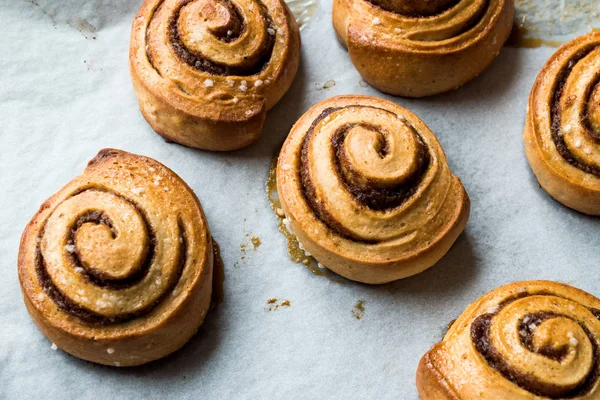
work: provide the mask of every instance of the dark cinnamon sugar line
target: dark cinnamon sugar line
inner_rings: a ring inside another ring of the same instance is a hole
[[[434,8],[432,11],[426,11],[424,6],[422,12],[418,12],[413,9],[413,11],[400,12],[395,4],[395,0],[366,0],[386,11],[402,15],[402,16],[414,18],[420,18],[435,17],[448,11],[457,6],[461,0],[434,0],[438,2],[439,6]],[[411,8],[412,5],[416,6],[424,0],[404,0],[406,4],[405,8]],[[433,1],[428,2],[433,4]]]
[[[110,218],[101,211],[89,211],[79,217],[76,222],[75,226],[70,229],[68,244],[74,246],[74,251],[68,255],[73,265],[84,270],[83,276],[89,281],[98,286],[103,287],[109,287],[115,289],[130,287],[145,277],[154,258],[154,251],[156,244],[155,234],[151,229],[146,216],[141,208],[135,204],[130,202],[142,217],[146,234],[148,235],[150,244],[148,248],[144,249],[143,261],[135,271],[129,276],[123,279],[115,280],[108,276],[104,272],[82,262],[80,254],[75,242],[75,235],[78,229],[85,223],[91,223],[104,225],[109,227],[113,239],[117,237],[118,233]],[[129,201],[120,195],[119,197]]]
[[[358,125],[373,130],[381,135],[380,156],[385,157],[387,149],[386,133],[379,128],[371,124],[359,124],[345,125],[337,129],[332,138],[333,155],[337,173],[340,177],[346,190],[362,205],[371,209],[384,212],[401,205],[414,194],[427,170],[431,157],[424,141],[410,124],[404,123],[411,129],[417,140],[418,164],[417,171],[407,181],[393,187],[385,188],[378,188],[358,185],[359,180],[368,185],[372,184],[367,177],[360,177],[360,172],[354,169],[347,161],[342,145],[346,136],[350,129]],[[397,118],[396,114],[382,108],[358,105],[350,105],[345,107],[327,108],[313,121],[304,138],[301,150],[299,170],[300,180],[302,184],[304,198],[317,217],[331,229],[339,235],[346,238],[367,243],[376,243],[354,235],[332,216],[318,199],[314,185],[310,176],[309,145],[312,138],[317,124],[335,111],[345,108],[367,108],[376,109],[390,114]]]
[[[507,305],[518,299],[530,296],[548,295],[555,297],[560,297],[553,294],[540,292],[532,294],[526,292],[510,298],[501,303],[495,312],[480,315],[474,320],[471,326],[471,338],[477,350],[485,359],[490,366],[501,374],[508,380],[533,394],[554,399],[566,399],[579,397],[588,393],[599,379],[600,373],[600,353],[598,341],[584,324],[567,315],[548,312],[539,312],[526,315],[520,320],[518,326],[521,343],[530,351],[559,362],[567,355],[568,348],[555,349],[551,348],[534,349],[532,342],[534,329],[541,323],[547,320],[555,318],[565,318],[570,319],[577,323],[586,334],[593,348],[593,354],[592,367],[584,380],[572,389],[562,387],[549,382],[541,382],[530,374],[518,370],[509,364],[496,349],[490,339],[490,330],[495,316]],[[600,309],[587,308],[596,318],[600,320]]]
[[[383,11],[388,12],[405,17],[416,19],[423,19],[434,18],[449,11],[458,6],[461,0],[453,0],[448,2],[443,8],[432,13],[407,12],[403,13],[395,10],[392,4],[394,0],[365,0]],[[471,18],[460,31],[459,31],[453,36],[455,37],[459,36],[471,30],[477,26],[488,12],[490,7],[490,0],[485,0],[485,2],[481,8]],[[421,0],[413,0],[415,2],[423,1]],[[407,2],[411,2],[412,0],[406,0]],[[441,40],[446,40],[449,38],[445,38]]]
[[[261,73],[268,65],[272,56],[275,43],[275,35],[270,34],[266,31],[270,29],[276,32],[276,27],[273,23],[264,4],[259,0],[254,0],[260,9],[260,13],[265,22],[265,41],[259,52],[259,56],[256,61],[250,65],[231,66],[211,61],[204,55],[196,53],[186,47],[180,38],[178,24],[181,9],[194,0],[182,0],[173,14],[169,17],[168,26],[168,37],[171,48],[175,55],[183,62],[195,69],[214,75],[229,76],[233,75],[240,76],[249,76]],[[215,0],[224,5],[229,11],[235,21],[233,28],[213,31],[214,36],[225,42],[231,42],[237,39],[247,28],[247,23],[238,7],[229,0]],[[150,62],[154,69],[158,71],[148,51],[146,50]],[[151,19],[159,12],[160,4],[152,15]],[[148,34],[146,34],[146,42],[148,43]],[[228,30],[231,34],[227,35]]]
[[[600,168],[586,164],[578,160],[569,149],[565,142],[561,127],[562,116],[560,103],[565,90],[565,86],[569,76],[576,64],[593,51],[600,48],[599,44],[595,43],[590,45],[579,51],[572,57],[567,65],[559,72],[553,92],[551,107],[551,135],[556,148],[563,159],[576,168],[584,172],[600,177]],[[600,133],[594,133],[588,120],[584,117],[580,124],[587,130],[587,134],[593,139],[600,138]],[[592,84],[592,88],[588,88],[588,96],[585,100],[587,105],[593,89]]]
[[[181,245],[177,267],[176,278],[173,282],[155,302],[137,312],[119,315],[115,317],[106,317],[78,304],[59,290],[54,283],[47,271],[46,262],[41,251],[41,244],[48,219],[44,223],[37,240],[35,263],[36,274],[41,287],[48,296],[61,310],[90,324],[105,325],[132,320],[148,313],[168,295],[175,287],[179,281],[187,262],[187,254],[188,240],[184,225],[179,216],[178,218],[179,238]],[[66,199],[71,198],[82,192],[90,190],[104,191],[120,197],[134,205],[137,211],[142,213],[142,218],[147,225],[150,245],[144,264],[138,273],[123,280],[115,281],[106,281],[98,280],[96,276],[89,273],[89,267],[81,274],[91,283],[101,287],[107,287],[117,290],[129,287],[140,281],[147,273],[154,260],[156,242],[155,234],[146,221],[146,215],[141,211],[141,207],[134,202],[122,196],[107,189],[91,189],[87,188],[76,192]],[[97,219],[98,223],[104,222],[108,219]],[[73,268],[84,266],[74,263]],[[95,222],[88,217],[84,216],[91,222]],[[70,235],[74,235],[73,228]],[[114,227],[110,227],[113,232]]]

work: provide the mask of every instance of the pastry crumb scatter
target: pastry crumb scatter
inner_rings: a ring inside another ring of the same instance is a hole
[[[57,349],[57,345],[54,343],[51,344],[51,349],[56,351]]]

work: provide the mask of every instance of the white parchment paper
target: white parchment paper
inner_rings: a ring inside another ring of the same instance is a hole
[[[351,398],[416,399],[415,372],[420,357],[441,338],[447,324],[480,295],[504,283],[525,279],[549,279],[566,282],[600,296],[600,219],[583,216],[554,202],[539,188],[529,168],[522,147],[522,130],[528,93],[540,68],[555,48],[524,49],[506,48],[484,74],[456,92],[421,100],[392,98],[363,85],[345,50],[337,43],[331,24],[331,0],[321,0],[317,13],[302,32],[302,64],[291,90],[268,115],[264,135],[258,143],[241,151],[223,154],[203,152],[164,142],[141,118],[129,78],[128,57],[130,24],[142,0],[1,0],[0,5],[0,186],[0,393],[1,399],[161,399],[165,398],[240,399],[347,399]],[[21,298],[16,264],[21,231],[42,202],[84,169],[87,161],[103,147],[113,147],[153,157],[176,171],[198,194],[225,262],[225,300],[207,319],[197,335],[182,350],[163,360],[135,368],[109,368],[82,361],[52,347],[29,318]],[[438,265],[417,276],[383,286],[369,286],[345,281],[340,284],[312,274],[306,267],[291,262],[264,191],[270,162],[297,118],[314,103],[334,95],[349,93],[367,94],[388,98],[412,110],[429,125],[445,149],[452,171],[461,178],[472,200],[472,212],[466,231]],[[290,301],[291,306],[268,311],[270,298]],[[365,311],[358,320],[352,310],[360,299]],[[263,243],[255,250],[248,240],[254,234]],[[328,80],[336,81],[333,87],[321,89]]]

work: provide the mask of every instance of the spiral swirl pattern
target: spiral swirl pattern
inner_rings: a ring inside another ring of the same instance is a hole
[[[547,63],[539,75],[531,92],[527,123],[525,129],[525,145],[530,163],[540,183],[553,197],[570,207],[583,212],[596,215],[600,213],[600,34],[596,32],[576,39],[559,49]]]
[[[150,343],[160,334],[175,328],[179,332],[165,348],[153,347],[151,354],[141,353],[136,348],[113,356],[110,361],[125,365],[138,364],[173,351],[172,347],[189,338],[202,322],[209,306],[212,270],[212,244],[203,214],[193,193],[175,174],[154,160],[115,150],[103,150],[90,163],[84,174],[74,180],[44,204],[25,231],[21,245],[19,270],[28,309],[44,333],[60,347],[79,357],[107,364],[107,353],[96,354],[87,339],[97,343],[105,338],[107,348],[116,349],[120,337],[136,333],[143,344]],[[190,318],[190,326],[169,327],[167,321],[174,318],[187,306],[198,307],[195,317]]]
[[[440,344],[433,347],[422,359],[417,376],[417,382],[421,398],[495,399],[499,398],[522,399],[596,399],[600,394],[600,346],[600,300],[584,292],[569,286],[552,282],[532,281],[511,284],[492,291],[471,305],[453,325]],[[436,398],[433,393],[445,393]]]
[[[435,94],[457,88],[482,72],[497,54],[510,34],[514,11],[513,0],[440,0],[424,1],[402,0],[335,0],[333,7],[333,22],[338,36],[347,48],[354,64],[365,80],[382,91],[401,96],[418,97]]]
[[[296,123],[282,149],[277,170],[278,192],[284,211],[300,241],[319,262],[343,276],[364,282],[379,283],[411,275],[431,266],[446,252],[463,228],[468,217],[468,198],[461,183],[448,169],[443,152],[433,134],[415,115],[391,102],[364,96],[338,96],[316,105]]]
[[[282,0],[146,0],[133,24],[130,57],[130,63],[133,82],[143,115],[157,132],[168,139],[189,146],[213,150],[230,150],[242,147],[257,139],[261,132],[266,111],[279,101],[291,84],[297,70],[299,57],[299,31],[293,16]]]

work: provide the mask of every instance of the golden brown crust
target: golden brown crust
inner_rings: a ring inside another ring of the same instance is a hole
[[[133,23],[130,48],[130,68],[132,80],[142,114],[155,131],[169,140],[188,146],[217,151],[234,150],[248,145],[257,140],[261,134],[267,110],[274,106],[290,87],[299,65],[300,45],[299,29],[293,16],[283,0],[145,0]]]
[[[306,249],[322,264],[346,278],[367,283],[385,283],[421,272],[436,263],[448,250],[465,227],[469,214],[469,199],[460,180],[449,171],[443,151],[434,135],[421,120],[409,111],[389,101],[366,96],[349,95],[330,98],[314,106],[299,119],[292,129],[280,153],[277,169],[277,188],[282,207],[293,231]]]
[[[499,53],[512,28],[514,11],[513,0],[443,0],[427,2],[400,0],[333,0],[333,24],[339,39],[348,50],[353,63],[365,81],[383,92],[408,97],[423,97],[456,89],[481,73]]]
[[[600,398],[600,319],[600,300],[585,292],[567,285],[546,281],[524,281],[503,286],[488,293],[469,306],[452,326],[441,342],[435,345],[422,358],[417,371],[417,386],[421,400],[476,400],[509,399],[513,400],[556,399],[562,398],[591,400]]]
[[[532,169],[542,187],[555,199],[563,204],[580,212],[592,215],[600,215],[600,124],[600,107],[600,32],[595,32],[575,39],[561,47],[547,62],[538,76],[530,94],[527,116],[524,132],[525,151]]]
[[[113,149],[103,149],[90,161],[86,170],[45,202],[27,226],[22,236],[19,253],[19,277],[26,306],[31,316],[45,336],[63,350],[79,358],[107,365],[126,366],[138,365],[166,356],[183,346],[194,334],[202,323],[210,305],[213,267],[213,246],[207,223],[198,200],[190,188],[171,170],[152,159]]]

